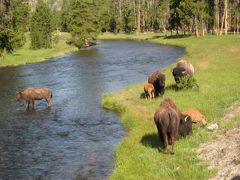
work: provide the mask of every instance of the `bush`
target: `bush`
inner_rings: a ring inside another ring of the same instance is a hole
[[[176,84],[178,90],[185,89],[198,89],[199,87],[197,83],[197,80],[193,77],[191,77],[187,75],[188,76],[185,76],[181,77],[180,82]]]

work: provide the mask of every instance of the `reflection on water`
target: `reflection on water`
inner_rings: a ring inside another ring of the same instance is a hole
[[[0,69],[0,179],[73,179],[77,178],[84,179],[104,179],[110,174],[113,166],[113,151],[125,133],[119,122],[118,118],[114,113],[106,111],[101,106],[100,101],[103,93],[115,91],[120,89],[130,84],[145,81],[148,74],[156,69],[165,67],[173,62],[185,52],[177,47],[161,46],[145,42],[125,41],[104,41],[96,48],[86,50],[48,61],[36,64]],[[46,110],[46,101],[41,101],[35,102],[36,111],[26,112],[24,103],[17,103],[14,99],[15,91],[29,86],[36,87],[49,87],[53,92],[53,105],[51,110]]]

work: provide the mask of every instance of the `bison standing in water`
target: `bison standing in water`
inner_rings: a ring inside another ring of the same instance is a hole
[[[155,91],[155,96],[156,98],[159,94],[160,92],[160,95],[163,95],[165,91],[165,74],[161,73],[160,70],[156,70],[156,71],[149,75],[148,79],[148,83],[149,83],[153,84]]]
[[[27,110],[31,109],[30,108],[34,109],[34,100],[40,100],[45,99],[47,103],[47,107],[50,108],[52,104],[51,100],[53,95],[52,94],[51,90],[47,88],[34,88],[30,87],[16,93],[16,100],[20,101],[21,100],[25,100],[27,104]]]
[[[170,141],[172,145],[172,149],[171,154],[174,154],[174,145],[175,141],[178,137],[180,135],[184,136],[188,134],[192,131],[192,124],[191,117],[183,114],[178,110],[176,105],[174,101],[173,102],[170,98],[166,98],[161,103],[159,109],[155,112],[154,116],[154,120],[158,130],[159,137],[161,141],[164,145],[164,153],[167,153],[167,147]]]

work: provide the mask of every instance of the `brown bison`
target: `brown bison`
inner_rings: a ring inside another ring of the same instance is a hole
[[[51,90],[47,88],[34,88],[30,87],[16,93],[16,100],[20,101],[21,100],[25,100],[27,104],[27,110],[29,110],[31,105],[32,110],[33,108],[34,110],[34,100],[40,100],[45,99],[47,102],[47,106],[48,108],[51,107],[52,101],[51,103],[52,95],[53,97]]]
[[[144,85],[144,90],[146,99],[150,99],[150,100],[154,98],[155,97],[155,93],[154,86],[150,83],[148,83]]]
[[[189,75],[187,76],[192,77],[194,74],[194,68],[192,64],[187,62],[188,61],[182,60],[180,60],[177,64],[175,68],[173,69],[172,73],[174,77],[176,83],[179,83],[181,78],[184,76]]]
[[[204,115],[195,108],[191,108],[187,109],[184,111],[182,113],[187,115],[191,117],[193,123],[203,123],[201,124],[205,125],[207,124],[207,120]]]
[[[153,84],[155,91],[155,97],[159,95],[159,94],[162,95],[164,94],[165,90],[165,74],[161,73],[161,71],[160,70],[156,70],[156,71],[149,75],[148,79],[148,83],[149,83]]]
[[[164,145],[164,153],[167,153],[167,147],[170,141],[172,145],[172,149],[171,154],[174,154],[174,145],[175,141],[178,137],[180,135],[184,136],[188,134],[192,131],[192,125],[191,118],[188,116],[183,114],[178,110],[176,105],[174,101],[173,102],[170,98],[166,98],[161,103],[159,109],[155,112],[154,116],[154,120],[157,127],[160,140]]]

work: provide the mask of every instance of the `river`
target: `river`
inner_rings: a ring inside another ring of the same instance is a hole
[[[157,69],[161,69],[175,62],[177,58],[185,53],[183,49],[172,46],[166,46],[140,41],[116,40],[103,40],[97,47],[65,55],[64,57],[56,58],[44,62],[14,67],[0,68],[0,179],[50,179],[54,180],[69,179],[105,179],[110,175],[114,165],[114,159],[113,154],[114,150],[126,133],[120,123],[119,118],[116,114],[103,109],[101,105],[101,98],[104,93],[117,91],[131,84],[146,81],[148,74]],[[34,87],[47,87],[51,89],[53,93],[53,104],[51,110],[46,110],[46,101],[35,101],[35,111],[25,111],[25,107],[24,103],[15,102],[15,92],[29,86]]]

